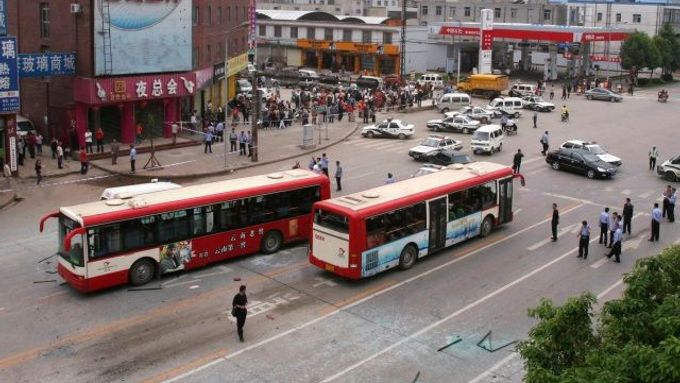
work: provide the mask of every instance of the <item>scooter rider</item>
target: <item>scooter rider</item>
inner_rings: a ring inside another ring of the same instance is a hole
[[[508,123],[508,119],[507,115],[503,114],[500,121],[503,131],[506,131],[506,127]]]
[[[569,111],[566,105],[562,105],[564,106],[561,109],[561,119],[563,122],[569,120]]]

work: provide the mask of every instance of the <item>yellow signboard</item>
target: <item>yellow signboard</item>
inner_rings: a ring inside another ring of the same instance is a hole
[[[230,77],[238,73],[247,68],[248,62],[248,56],[247,52],[232,58],[228,60],[227,74],[225,76]]]

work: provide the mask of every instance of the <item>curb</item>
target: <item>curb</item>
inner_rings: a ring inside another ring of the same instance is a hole
[[[266,165],[289,160],[323,150],[340,143],[356,133],[359,128],[359,124],[357,124],[350,131],[337,140],[328,143],[313,149],[285,157],[266,161],[253,163],[233,168],[223,169],[215,171],[198,174],[174,175],[167,177],[174,179],[188,179],[217,176],[224,174],[229,174],[244,169]],[[125,172],[121,172],[113,171],[97,165],[90,163],[90,166],[99,169],[108,173],[123,176],[138,178],[148,178],[150,175],[136,174],[132,174]]]
[[[8,200],[4,202],[0,203],[0,210],[2,210],[8,206],[14,203],[20,201],[17,199],[17,195],[16,191],[14,191],[11,199]]]

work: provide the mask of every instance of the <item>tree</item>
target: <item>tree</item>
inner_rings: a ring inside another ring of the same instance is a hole
[[[662,68],[665,75],[670,76],[675,70],[680,69],[680,40],[669,23],[664,25],[653,39],[653,42],[659,53],[659,64]]]
[[[646,33],[642,32],[633,32],[623,43],[620,50],[621,66],[625,69],[639,68],[638,69],[646,67],[652,70],[656,68],[660,65],[660,56],[657,47]]]
[[[525,379],[526,383],[619,383],[630,382],[653,383],[680,382],[680,245],[665,249],[659,256],[639,260],[633,271],[624,278],[626,286],[622,298],[605,303],[596,328],[592,324],[594,297],[589,293],[570,299],[562,306],[558,307],[548,300],[543,300],[538,307],[529,310],[529,315],[541,321],[529,332],[529,340],[520,343],[518,347],[520,354],[525,361],[527,372]]]

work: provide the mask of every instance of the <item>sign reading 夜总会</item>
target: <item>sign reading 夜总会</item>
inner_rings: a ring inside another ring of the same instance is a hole
[[[175,72],[192,70],[192,23],[191,0],[150,1],[106,0],[94,0],[94,12],[95,75],[109,75]],[[108,11],[110,23],[105,23],[106,18],[101,16]]]
[[[18,68],[20,77],[35,77],[58,76],[71,76],[75,75],[76,61],[76,57],[75,53],[51,53],[41,53],[19,54],[18,62],[19,66]]]
[[[17,113],[20,109],[20,103],[18,73],[16,37],[0,37],[0,113]]]

